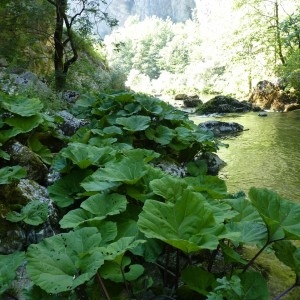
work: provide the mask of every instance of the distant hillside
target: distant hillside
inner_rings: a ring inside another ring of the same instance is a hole
[[[193,10],[196,8],[196,0],[153,0],[111,0],[107,10],[107,13],[112,17],[114,17],[119,20],[119,25],[122,26],[128,17],[134,15],[138,16],[141,20],[154,15],[163,19],[170,18],[175,22],[181,22],[191,18]],[[98,29],[99,33],[102,37],[107,34],[110,33],[110,29],[106,26],[101,25]]]

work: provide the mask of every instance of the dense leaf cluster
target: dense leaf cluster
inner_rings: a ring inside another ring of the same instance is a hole
[[[295,273],[295,283],[292,288],[298,286],[300,269],[299,250],[291,241],[300,239],[300,229],[297,218],[300,212],[300,205],[282,198],[270,190],[251,188],[248,196],[235,197],[228,193],[225,182],[217,177],[207,175],[205,164],[194,161],[206,152],[215,152],[219,146],[212,136],[199,130],[183,113],[157,99],[143,95],[123,92],[82,97],[72,109],[73,113],[85,119],[88,123],[68,139],[58,153],[50,152],[54,158],[51,163],[52,168],[61,173],[61,178],[48,188],[49,194],[59,211],[61,233],[45,239],[37,244],[31,244],[25,251],[0,256],[0,294],[10,293],[17,268],[26,261],[26,268],[32,283],[26,292],[27,299],[153,299],[163,295],[175,299],[269,299],[267,279],[253,267],[257,257],[266,249],[274,253],[280,261],[290,267]],[[4,97],[2,102],[1,129],[2,144],[12,138],[28,140],[28,134],[36,135],[55,127],[53,120],[41,113],[41,107],[38,99],[22,99],[24,106],[20,111],[18,99]],[[5,218],[12,222],[24,222],[33,226],[44,220],[44,208],[34,201],[17,212],[8,214]],[[157,163],[169,159],[186,165],[186,176],[182,178],[173,176],[156,167]],[[19,168],[15,167],[0,173],[0,185],[20,178]],[[257,247],[257,254],[252,258],[244,257],[242,248],[249,245]],[[46,144],[38,148],[42,158],[45,149],[51,150]],[[7,159],[7,154],[3,150],[2,158]],[[28,117],[31,121],[26,123]]]

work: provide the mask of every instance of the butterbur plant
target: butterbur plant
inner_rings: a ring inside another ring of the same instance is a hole
[[[140,94],[120,92],[81,97],[72,109],[74,114],[87,120],[87,124],[78,130],[54,157],[51,167],[60,173],[60,178],[48,188],[49,196],[57,208],[61,232],[18,252],[0,256],[0,293],[5,295],[12,285],[18,267],[25,264],[31,283],[25,292],[27,299],[156,299],[163,297],[170,299],[208,299],[213,300],[228,299],[269,299],[273,296],[279,299],[298,288],[299,282],[299,250],[293,242],[300,238],[300,227],[297,222],[300,211],[300,205],[282,198],[274,192],[266,189],[251,188],[248,195],[234,196],[228,193],[226,183],[216,176],[209,176],[207,163],[202,155],[208,152],[216,152],[219,144],[210,133],[203,132],[182,112],[155,98]],[[265,273],[257,268],[257,260],[265,250],[295,272],[295,281],[290,287],[286,286],[279,295],[271,295]],[[43,223],[48,210],[34,201],[19,211],[8,214],[6,220],[34,226]],[[186,169],[186,176],[178,177],[168,174],[156,166],[167,159]],[[21,168],[17,167],[0,172],[0,183],[5,184],[26,175]],[[256,250],[256,254],[249,258],[243,250],[250,246]],[[33,140],[33,144],[46,154],[43,149]],[[10,108],[18,112],[18,107]]]

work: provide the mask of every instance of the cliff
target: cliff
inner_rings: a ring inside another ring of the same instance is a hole
[[[107,8],[107,13],[112,17],[116,18],[119,22],[119,26],[122,26],[128,17],[134,15],[138,16],[142,20],[147,17],[156,16],[160,18],[165,19],[169,17],[173,22],[182,22],[192,17],[193,9],[197,8],[196,7],[196,0],[154,0],[112,0]],[[99,34],[102,36],[109,33],[110,29],[106,26],[101,26]]]

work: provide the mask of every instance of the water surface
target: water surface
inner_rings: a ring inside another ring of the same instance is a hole
[[[227,164],[220,172],[220,177],[226,180],[227,185],[229,192],[236,192],[241,190],[248,192],[249,188],[253,186],[270,188],[286,198],[300,203],[300,110],[286,113],[268,113],[268,117],[259,117],[258,113],[236,114],[228,115],[221,118],[205,118],[193,115],[190,117],[196,124],[209,120],[232,121],[242,124],[246,130],[236,137],[232,137],[222,141],[230,145],[228,148],[221,148],[218,152],[219,157],[224,160]]]

